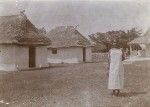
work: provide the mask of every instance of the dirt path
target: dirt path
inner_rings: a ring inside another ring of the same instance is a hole
[[[65,65],[52,67],[48,69],[29,71],[14,72],[6,73],[0,73],[0,107],[38,107],[122,107],[133,101],[135,97],[139,96],[144,95],[148,92],[149,88],[148,75],[148,71],[147,67],[143,64],[139,64],[125,65],[126,72],[125,75],[125,88],[122,94],[118,97],[112,96],[107,88],[106,64],[107,63],[88,63],[86,64]]]

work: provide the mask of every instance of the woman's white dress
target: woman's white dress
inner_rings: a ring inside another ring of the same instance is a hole
[[[122,53],[121,49],[116,49],[114,48],[110,50],[110,63],[109,76],[108,85],[108,89],[123,89],[124,83],[124,69],[122,61]]]

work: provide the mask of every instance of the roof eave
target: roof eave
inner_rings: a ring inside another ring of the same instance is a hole
[[[27,46],[47,46],[52,44],[49,43],[15,43],[11,42],[13,43],[9,42],[11,43],[0,43],[0,45],[14,45]]]

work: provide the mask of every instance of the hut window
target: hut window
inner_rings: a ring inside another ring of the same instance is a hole
[[[57,49],[52,49],[52,54],[57,54]]]

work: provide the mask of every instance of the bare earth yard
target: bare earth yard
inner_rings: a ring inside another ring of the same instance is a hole
[[[107,90],[107,80],[108,78],[106,74],[106,63],[92,63],[78,64],[64,65],[54,66],[50,68],[38,70],[23,71],[11,72],[0,72],[0,107],[125,107],[129,107],[133,102],[135,103],[139,97],[143,98],[149,90],[149,77],[148,70],[149,64],[145,62],[138,63],[130,64],[125,64],[125,89],[121,91],[124,92],[118,97],[111,95],[109,90]],[[145,107],[150,104],[142,100],[139,101],[143,101]],[[142,105],[138,107],[143,107]]]

